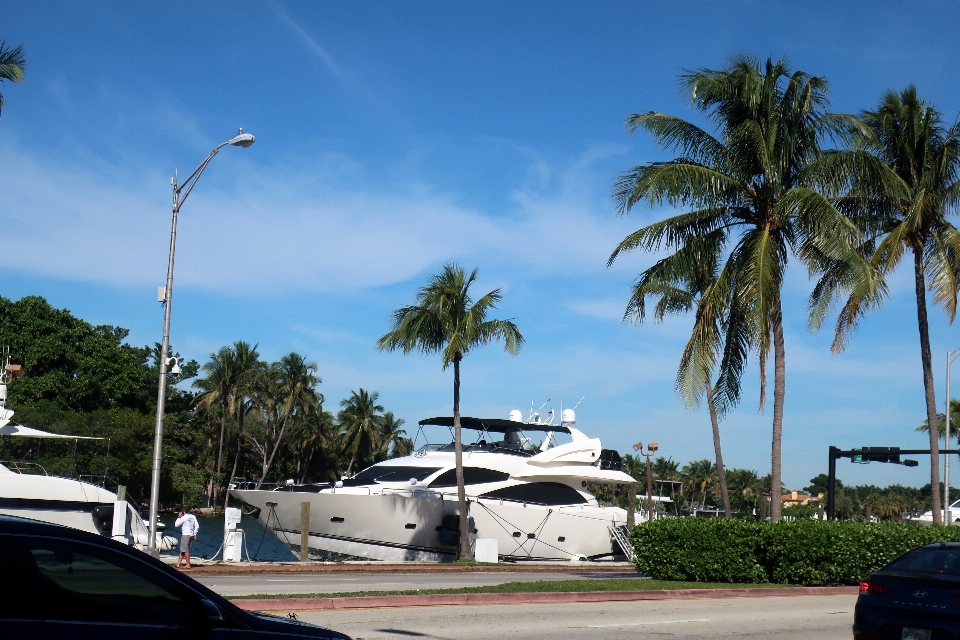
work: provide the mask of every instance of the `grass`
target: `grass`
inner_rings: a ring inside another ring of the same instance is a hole
[[[230,599],[267,599],[312,598],[444,594],[485,593],[572,592],[622,591],[692,589],[728,589],[770,587],[788,587],[797,585],[753,584],[686,582],[665,581],[639,578],[609,578],[611,579],[542,581],[530,582],[510,582],[497,585],[443,589],[341,592],[331,593],[275,594],[258,594],[239,596],[230,596]]]

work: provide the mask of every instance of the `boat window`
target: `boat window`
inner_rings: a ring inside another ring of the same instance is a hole
[[[464,467],[464,482],[468,485],[488,483],[505,481],[509,478],[509,474],[502,472],[483,468],[471,467]],[[439,487],[449,487],[456,486],[456,469],[450,469],[442,474],[430,484],[430,488]]]
[[[185,625],[195,623],[198,613],[198,599],[185,587],[163,573],[120,552],[75,541],[23,536],[0,535],[0,582],[17,586],[0,600],[0,618],[36,618],[51,621],[73,621],[160,625]]]
[[[528,483],[507,487],[489,492],[480,496],[482,498],[500,499],[553,506],[558,505],[583,504],[588,501],[575,489],[565,484],[553,482],[542,482],[538,483]]]
[[[406,482],[414,478],[419,481],[423,480],[441,469],[440,467],[403,466],[392,465],[374,465],[361,472],[351,479],[353,482],[360,481],[369,483],[378,482]]]

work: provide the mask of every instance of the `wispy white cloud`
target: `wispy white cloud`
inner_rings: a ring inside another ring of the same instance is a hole
[[[335,162],[324,155],[264,167],[236,154],[218,157],[219,176],[237,176],[229,187],[211,179],[193,194],[181,213],[177,254],[177,284],[247,295],[268,295],[297,290],[347,292],[402,282],[443,261],[471,258],[519,267],[533,274],[601,272],[608,250],[627,228],[597,212],[590,203],[573,203],[529,193],[515,200],[507,215],[496,215],[458,203],[457,195],[430,189],[410,192],[401,185],[358,190],[356,176],[365,172],[359,162],[338,156]],[[96,172],[67,159],[31,154],[10,143],[0,150],[0,162],[18,168],[18,176],[0,195],[8,240],[21,250],[14,268],[43,275],[126,286],[154,283],[164,270],[169,224],[164,174],[146,165],[136,172],[128,166],[98,167]]]

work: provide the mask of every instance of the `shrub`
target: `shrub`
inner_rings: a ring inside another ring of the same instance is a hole
[[[810,586],[854,584],[910,549],[933,542],[960,541],[960,527],[922,527],[890,523],[880,524],[814,520],[774,523],[746,520],[679,518],[640,524],[632,531],[631,540],[635,549],[637,570],[658,579],[715,582],[789,583]]]
[[[651,575],[656,579],[684,581],[756,583],[768,581],[767,574],[758,561],[757,549],[762,523],[751,520],[677,518],[660,520],[639,525],[632,532],[631,539],[635,549],[635,561],[638,572]]]

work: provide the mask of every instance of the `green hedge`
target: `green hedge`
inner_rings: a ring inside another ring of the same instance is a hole
[[[923,527],[901,524],[881,524],[814,520],[774,523],[734,519],[676,518],[639,524],[630,535],[636,552],[635,566],[639,572],[661,580],[720,582],[800,584],[809,586],[832,585],[852,585],[908,550],[931,542],[960,541],[960,527]]]

